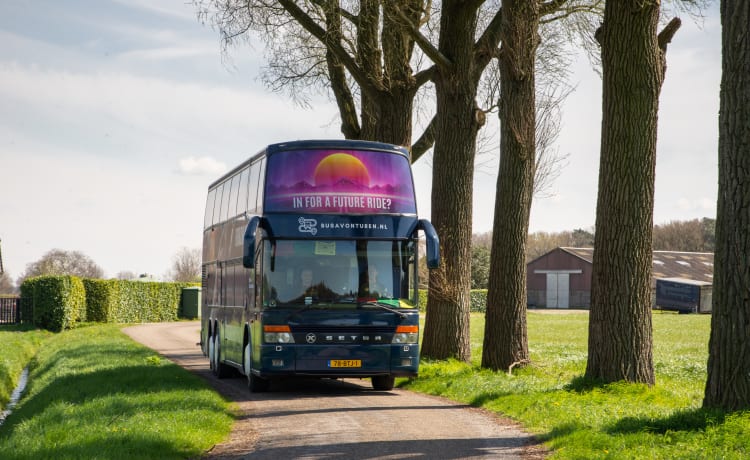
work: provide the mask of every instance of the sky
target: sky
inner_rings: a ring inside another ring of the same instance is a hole
[[[223,56],[218,32],[198,20],[193,6],[185,0],[2,0],[0,8],[0,236],[4,268],[14,280],[52,248],[82,252],[103,268],[106,278],[125,272],[164,277],[180,249],[202,246],[202,221],[208,184],[270,143],[300,139],[342,138],[335,107],[324,95],[313,99],[313,109],[297,107],[287,96],[271,92],[258,80],[264,61],[262,43],[239,45]],[[699,24],[686,16],[667,53],[668,70],[660,101],[654,219],[655,224],[715,216],[717,185],[718,112],[721,57],[718,8],[714,5]],[[602,83],[583,56],[573,63],[571,83],[577,88],[565,102],[561,134],[554,148],[567,159],[547,198],[534,199],[529,231],[555,232],[594,227],[598,176]],[[486,166],[475,174],[473,232],[491,231],[497,174]],[[430,218],[431,169],[428,157],[414,165],[419,215]],[[494,119],[485,129],[498,130]]]

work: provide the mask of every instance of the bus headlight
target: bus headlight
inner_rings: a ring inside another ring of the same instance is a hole
[[[282,343],[286,344],[290,343],[294,343],[294,340],[292,334],[288,325],[264,325],[264,339],[265,343]]]
[[[393,344],[414,344],[418,343],[419,333],[417,325],[403,325],[397,327],[394,335],[392,341]]]

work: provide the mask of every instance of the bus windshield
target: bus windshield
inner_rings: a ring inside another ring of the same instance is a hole
[[[360,308],[364,305],[394,308],[413,308],[417,305],[415,241],[382,241],[360,240],[265,240],[263,246],[263,308],[334,308],[341,309]]]

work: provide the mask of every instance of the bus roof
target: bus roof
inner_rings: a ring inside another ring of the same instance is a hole
[[[209,190],[235,174],[241,169],[263,157],[284,151],[301,150],[334,149],[369,150],[385,151],[402,155],[410,159],[409,151],[405,147],[379,142],[359,140],[344,140],[331,139],[327,140],[301,140],[270,144],[249,158],[226,173],[209,185]]]

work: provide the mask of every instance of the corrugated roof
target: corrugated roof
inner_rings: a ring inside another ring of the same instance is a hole
[[[590,263],[593,263],[593,254],[594,248],[579,248],[565,247],[561,247],[560,249],[582,259]]]
[[[681,278],[712,283],[713,281],[713,265],[714,253],[708,253],[684,252],[672,251],[653,251],[653,278]],[[579,248],[561,247],[560,249],[582,259],[593,264],[593,248]]]
[[[682,278],[713,283],[713,267],[714,253],[708,253],[680,252],[666,251],[653,251],[653,278]]]

